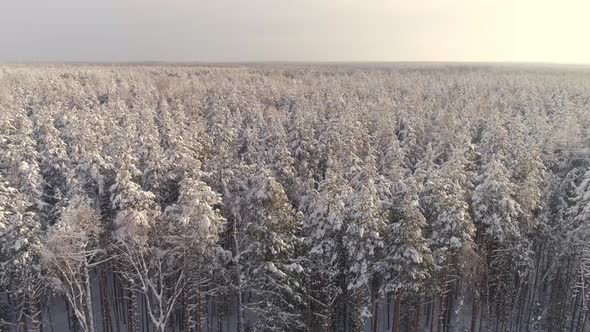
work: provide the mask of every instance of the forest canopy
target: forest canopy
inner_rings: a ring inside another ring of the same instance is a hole
[[[269,65],[196,66],[0,65],[0,329],[15,330],[127,331],[446,331],[587,330],[590,295],[590,69],[447,65],[382,65]]]

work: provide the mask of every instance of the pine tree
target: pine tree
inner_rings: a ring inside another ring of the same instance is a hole
[[[70,179],[72,172],[70,166],[70,161],[67,152],[67,146],[60,136],[59,131],[53,126],[53,118],[45,113],[41,113],[35,121],[35,136],[40,148],[40,172],[43,178],[43,195],[44,207],[43,212],[44,218],[48,224],[52,225],[59,219],[61,211],[64,208],[69,189],[72,184]]]
[[[260,169],[242,184],[244,190],[240,207],[238,229],[239,256],[234,258],[235,264],[239,266],[241,282],[239,292],[249,295],[243,302],[244,309],[256,315],[257,319],[252,324],[253,330],[279,331],[302,328],[301,316],[296,313],[303,300],[300,293],[300,275],[303,270],[294,254],[300,240],[296,235],[300,227],[298,216],[290,205],[284,189],[266,169]]]
[[[34,208],[27,201],[25,196],[6,182],[0,177],[0,194],[2,200],[0,226],[0,288],[7,292],[16,302],[16,323],[23,328],[27,323],[27,319],[30,319],[34,326],[38,324],[40,314],[38,301],[44,290],[44,286],[42,278],[43,273],[39,260],[41,245],[42,228],[39,217]]]
[[[514,198],[515,193],[513,184],[506,168],[499,160],[493,159],[487,163],[478,179],[478,185],[474,188],[473,205],[476,226],[481,228],[484,235],[483,245],[486,251],[489,275],[487,277],[488,283],[494,286],[490,292],[491,302],[497,306],[496,314],[502,325],[508,318],[510,306],[516,294],[513,278],[516,273],[522,274],[528,267],[530,256],[527,243],[522,236],[520,223],[521,209],[519,204]]]
[[[486,165],[478,179],[478,184],[474,191],[473,200],[476,222],[483,227],[485,233],[489,240],[500,242],[510,241],[518,237],[520,233],[517,220],[520,209],[520,207],[514,199],[514,186],[510,180],[508,172],[504,165],[499,160],[492,160]]]
[[[111,196],[111,206],[117,213],[114,222],[114,236],[118,239],[124,239],[128,237],[140,238],[145,235],[145,231],[153,225],[158,213],[155,203],[155,195],[149,191],[144,191],[135,179],[139,178],[141,175],[139,171],[135,166],[133,158],[128,154],[124,154],[119,161],[115,182],[110,188]]]
[[[348,285],[345,278],[347,270],[347,253],[343,243],[343,237],[346,229],[344,223],[346,216],[346,200],[353,191],[343,179],[342,173],[329,169],[325,180],[320,183],[318,189],[312,196],[305,212],[304,231],[306,244],[309,249],[308,255],[310,279],[308,284],[313,300],[312,311],[321,313],[319,324],[330,332],[339,328],[333,324],[342,324],[345,319],[342,305],[336,301],[344,302],[342,298],[347,290]]]
[[[41,260],[53,287],[58,293],[63,293],[73,310],[82,330],[91,332],[96,330],[95,324],[92,294],[93,284],[91,277],[93,268],[97,267],[105,259],[103,250],[99,246],[99,236],[102,231],[100,217],[96,210],[91,207],[87,198],[81,197],[73,197],[62,213],[56,225],[52,226],[43,242],[41,254]]]
[[[379,186],[383,183],[382,179],[376,177],[376,169],[373,161],[370,156],[362,168],[351,181],[350,186],[353,190],[346,199],[345,206],[346,211],[345,228],[342,245],[346,248],[350,263],[347,279],[348,283],[347,288],[352,292],[356,292],[355,311],[359,317],[355,317],[355,330],[360,330],[362,322],[371,315],[369,311],[369,305],[374,304],[375,298],[370,303],[367,298],[369,294],[367,292],[371,287],[375,277],[374,267],[377,261],[377,253],[385,246],[382,236],[385,226],[386,212],[381,200],[381,190]]]
[[[177,202],[166,208],[163,220],[164,224],[159,226],[166,235],[163,239],[164,243],[169,242],[170,249],[176,262],[184,272],[186,279],[183,294],[186,308],[185,315],[185,324],[195,325],[199,331],[203,326],[203,297],[208,294],[214,294],[218,291],[219,285],[215,278],[222,271],[223,251],[218,241],[223,230],[225,221],[218,208],[221,203],[221,197],[201,180],[202,172],[195,170],[187,170],[179,184],[179,194]],[[192,317],[192,313],[196,313],[196,317]]]
[[[42,269],[39,262],[40,239],[45,227],[41,212],[45,207],[43,200],[43,181],[38,163],[40,158],[37,149],[37,143],[32,139],[33,127],[29,118],[23,114],[25,110],[17,109],[8,111],[0,116],[0,126],[3,130],[0,139],[0,149],[6,153],[0,154],[0,166],[6,180],[7,186],[12,188],[9,192],[17,191],[11,204],[12,208],[3,232],[3,241],[2,247],[5,272],[3,282],[11,292],[17,304],[17,324],[25,326],[30,322],[33,328],[38,328],[41,324],[41,306],[40,301],[45,291],[42,276]]]
[[[413,189],[415,185],[404,185],[402,193],[396,194],[395,192],[389,205],[390,213],[387,224],[385,240],[386,245],[384,259],[379,263],[378,271],[383,277],[382,293],[388,296],[392,293],[395,298],[394,313],[394,331],[400,331],[400,315],[402,300],[412,294],[416,294],[423,290],[425,281],[431,276],[434,265],[432,254],[423,235],[423,230],[426,221],[420,210],[417,194]]]
[[[428,180],[424,187],[424,195],[422,199],[430,229],[429,246],[432,252],[436,268],[433,274],[438,283],[433,287],[437,292],[440,298],[439,307],[439,330],[443,328],[443,324],[447,319],[446,314],[448,294],[452,291],[453,282],[463,277],[461,274],[466,270],[468,265],[466,261],[472,254],[474,247],[475,227],[472,220],[467,199],[467,194],[462,185],[466,185],[463,177],[465,172],[463,156],[456,153],[452,158],[440,167],[437,171],[430,175]]]

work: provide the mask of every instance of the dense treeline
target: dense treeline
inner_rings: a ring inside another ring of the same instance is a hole
[[[590,72],[585,70],[449,66],[396,67],[308,66],[193,67],[169,66],[11,66],[0,67],[0,329],[26,331],[419,331],[585,331],[588,327],[590,288],[590,120]]]

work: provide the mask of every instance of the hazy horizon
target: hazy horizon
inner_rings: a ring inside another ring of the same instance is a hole
[[[55,0],[50,3],[39,0],[6,3],[0,15],[0,29],[8,33],[0,34],[0,63],[60,63],[64,62],[109,63],[161,62],[170,63],[260,63],[265,62],[330,63],[384,63],[388,62],[475,63],[590,64],[590,45],[583,43],[590,28],[590,22],[584,18],[590,10],[590,3],[580,0],[566,0],[561,2],[525,0],[427,0],[410,3],[383,0],[359,1],[300,0],[290,1],[256,0],[245,2],[233,0],[208,1],[170,0],[110,0],[86,2],[71,0]]]

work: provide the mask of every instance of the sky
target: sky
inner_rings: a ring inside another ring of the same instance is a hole
[[[58,62],[67,61],[112,62],[145,61],[198,62],[305,61],[317,62],[334,61],[407,61],[534,62],[590,64],[590,0],[74,0],[0,0],[0,62]]]

